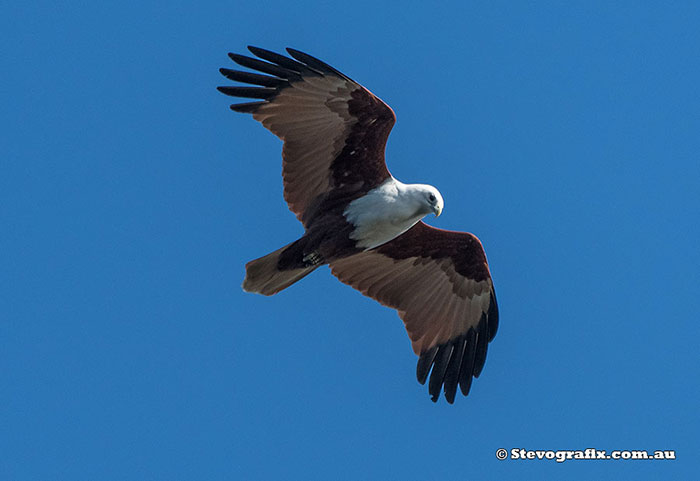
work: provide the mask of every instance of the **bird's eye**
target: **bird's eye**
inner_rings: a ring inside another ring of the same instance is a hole
[[[429,198],[428,196],[430,202],[434,202],[436,199],[435,195],[431,193],[430,195],[429,193]]]

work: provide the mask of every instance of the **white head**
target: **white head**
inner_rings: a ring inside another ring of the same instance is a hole
[[[362,196],[350,202],[344,212],[344,217],[355,227],[349,238],[357,241],[357,247],[370,249],[388,242],[409,229],[424,217],[432,213],[439,217],[443,209],[444,204],[442,196],[436,188],[428,185],[420,184],[403,184],[391,176],[386,182]]]
[[[439,191],[433,186],[422,184],[409,184],[407,191],[414,203],[416,209],[416,213],[426,215],[432,213],[436,215],[436,217],[440,216],[444,206],[444,201]]]

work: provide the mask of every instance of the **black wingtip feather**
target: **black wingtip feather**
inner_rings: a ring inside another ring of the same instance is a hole
[[[437,402],[442,387],[446,372],[453,350],[453,346],[448,343],[440,346],[437,353],[429,382],[429,393],[433,402]]]
[[[289,85],[286,80],[267,75],[263,75],[224,68],[220,68],[219,70],[222,75],[228,79],[234,81],[267,87],[278,88]]]
[[[247,49],[256,56],[267,61],[298,73],[302,73],[305,69],[303,65],[293,60],[271,51],[257,47],[248,45]]]
[[[268,103],[269,102],[263,101],[261,102],[254,102],[235,104],[230,105],[230,109],[236,112],[245,113],[254,113],[259,107]]]
[[[438,346],[435,346],[421,354],[419,360],[417,364],[417,379],[420,384],[423,385],[425,384],[428,375],[438,349]]]
[[[493,340],[497,332],[498,328],[499,318],[499,314],[497,302],[495,293],[493,290],[491,291],[489,308],[487,313],[488,323],[488,338],[489,342]]]
[[[321,75],[321,72],[312,69],[308,66],[302,63],[266,49],[252,46],[247,46],[248,50],[256,56],[262,59],[273,63],[282,67],[304,75]]]
[[[229,53],[228,55],[233,61],[239,65],[283,79],[290,80],[296,80],[302,77],[299,73],[281,66],[257,59],[234,53]]]
[[[263,87],[239,87],[225,86],[223,87],[217,87],[217,90],[226,95],[247,98],[268,99],[277,94],[277,90],[273,88]]]
[[[462,365],[460,369],[459,380],[460,390],[465,397],[469,394],[473,376],[474,358],[476,350],[477,332],[471,327],[466,334],[465,347],[465,351],[463,357]]]
[[[322,61],[308,54],[292,48],[287,48],[286,50],[292,57],[313,69],[322,73],[333,74],[345,79],[350,80],[348,77],[333,67]]]
[[[478,378],[484,366],[488,347],[488,335],[486,314],[484,312],[477,327],[478,336],[477,339],[473,374],[475,378]]]
[[[447,367],[444,380],[444,393],[446,401],[450,404],[454,403],[455,398],[459,381],[460,368],[463,360],[463,356],[465,348],[465,336],[461,336],[454,342],[454,349]]]

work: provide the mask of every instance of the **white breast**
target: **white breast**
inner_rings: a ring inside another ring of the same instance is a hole
[[[350,237],[356,241],[357,246],[368,250],[381,245],[395,238],[409,229],[425,216],[425,213],[417,213],[415,201],[411,197],[406,195],[406,185],[391,177],[380,186],[372,190],[365,195],[349,203],[344,212],[346,219],[356,227]]]

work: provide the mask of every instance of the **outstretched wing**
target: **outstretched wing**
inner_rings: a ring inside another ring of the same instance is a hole
[[[230,58],[238,64],[268,75],[221,68],[221,73],[229,79],[258,86],[236,86],[218,87],[219,91],[230,96],[259,99],[260,101],[230,105],[232,110],[249,113],[283,141],[283,168],[284,196],[290,208],[303,223],[307,224],[314,211],[331,191],[342,188],[343,194],[364,193],[379,185],[390,176],[384,160],[384,151],[387,139],[395,120],[393,111],[369,91],[322,61],[294,49],[286,49],[292,58],[254,47],[248,47],[251,52],[262,60],[230,53]]]
[[[485,362],[488,344],[496,334],[498,323],[498,311],[495,294],[486,258],[480,241],[472,234],[437,229],[420,222],[395,239],[377,248],[329,263],[332,273],[345,283],[385,305],[396,309],[404,322],[415,353],[420,356],[417,367],[417,376],[420,383],[424,384],[430,372],[429,389],[433,401],[437,401],[443,385],[446,401],[453,403],[458,385],[465,396],[469,393],[472,378],[480,375]]]

